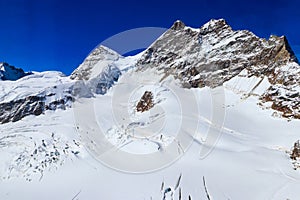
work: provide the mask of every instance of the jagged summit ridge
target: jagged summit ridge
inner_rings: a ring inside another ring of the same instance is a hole
[[[225,19],[211,19],[210,21],[205,24],[201,27],[200,28],[200,33],[202,34],[206,34],[211,32],[215,32],[225,29],[233,30],[232,29],[227,23]]]
[[[186,26],[180,21],[176,21],[172,27],[161,37],[150,46],[138,62],[138,66],[142,67],[147,64],[157,67],[158,70],[163,70],[176,77],[181,80],[183,85],[187,87],[197,87],[206,85],[214,87],[219,85],[228,80],[247,68],[252,75],[260,73],[267,73],[276,67],[284,65],[289,62],[296,62],[297,60],[285,37],[277,37],[273,36],[268,40],[263,39],[258,37],[250,31],[244,30],[233,31],[224,19],[214,20],[214,18],[197,30]]]
[[[19,79],[27,75],[32,74],[30,73],[25,73],[23,69],[14,67],[15,66],[8,65],[10,64],[3,62],[5,63],[0,63],[0,80],[9,80],[14,81]]]

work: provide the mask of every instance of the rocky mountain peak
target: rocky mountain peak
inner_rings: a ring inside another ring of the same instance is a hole
[[[185,25],[181,20],[176,20],[178,21],[175,21],[173,25],[171,27],[172,30],[180,30],[184,29]]]
[[[225,20],[226,19],[211,19],[210,21],[203,25],[200,29],[200,33],[204,35],[205,34],[207,34],[213,32],[219,32],[225,29],[232,30],[230,26],[229,26]]]
[[[296,62],[297,60],[285,37],[272,36],[269,40],[261,39],[251,32],[246,30],[234,30],[228,25],[224,19],[214,19],[203,25],[200,29],[196,29],[185,26],[184,29],[181,22],[177,21],[165,34],[156,41],[147,49],[138,62],[138,66],[150,65],[155,67],[159,70],[165,71],[166,75],[172,75],[180,80],[185,87],[201,87],[206,86],[215,87],[221,85],[225,81],[230,79],[241,72],[244,68],[248,70],[249,76],[269,73],[277,67],[283,66],[289,62]]]
[[[287,62],[287,61],[291,62],[295,62],[299,63],[299,62],[287,39],[286,36],[282,36],[280,37],[275,35],[271,35],[269,39],[269,43],[271,42],[276,43],[277,47],[278,47],[278,51],[276,56],[276,60],[283,60]]]
[[[15,66],[8,65],[10,64],[3,62],[5,63],[0,63],[0,80],[9,80],[14,81],[19,79],[27,75],[32,74],[30,73],[25,73],[23,69],[14,67]]]

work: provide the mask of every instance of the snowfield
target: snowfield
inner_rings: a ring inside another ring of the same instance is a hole
[[[214,199],[297,199],[300,193],[297,189],[300,185],[300,176],[299,171],[294,170],[286,152],[290,150],[291,144],[298,139],[299,121],[290,121],[286,119],[272,117],[272,111],[268,109],[263,110],[257,105],[258,101],[257,96],[244,97],[242,93],[251,91],[259,80],[236,77],[225,84],[225,100],[226,116],[222,132],[211,153],[204,158],[200,158],[200,152],[205,144],[206,135],[211,126],[211,88],[193,89],[198,96],[199,116],[199,127],[192,144],[182,156],[173,164],[154,172],[141,174],[134,174],[117,171],[98,162],[84,146],[79,134],[76,130],[73,109],[49,111],[44,115],[27,117],[20,121],[1,125],[1,137],[0,142],[1,166],[0,199],[92,199],[96,197],[100,199],[162,199],[161,185],[174,188],[180,174],[182,174],[180,185],[183,199],[188,199],[188,194],[194,199],[205,199],[206,195],[202,180],[204,175],[209,195]],[[96,97],[97,106],[96,113],[101,113],[100,119],[109,117],[112,112],[108,99],[112,97],[113,88],[105,95]],[[157,150],[157,146],[149,144],[150,141],[138,140],[131,146],[126,146],[126,138],[122,143],[124,150],[135,153],[143,148],[146,153]],[[107,134],[123,134],[123,130],[114,130],[113,123],[102,122],[107,126],[107,129],[112,128]],[[168,96],[163,103],[176,108],[176,97]],[[176,117],[176,113],[165,112],[172,122]],[[257,87],[252,93],[261,93],[263,88]],[[173,192],[176,200],[179,194],[179,188]],[[165,135],[170,139],[166,139],[166,146],[173,136]],[[49,159],[56,158],[51,162],[47,160],[46,154],[49,154]],[[267,87],[269,83],[265,82],[261,87]],[[120,84],[127,80],[121,79]]]

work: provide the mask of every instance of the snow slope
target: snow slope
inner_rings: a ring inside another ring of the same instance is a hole
[[[72,109],[64,110],[50,111],[45,115],[36,117],[32,116],[18,122],[5,124],[1,128],[1,135],[10,136],[1,139],[1,157],[2,161],[1,170],[0,195],[1,199],[34,199],[38,198],[49,199],[72,199],[78,193],[77,199],[92,199],[96,197],[100,199],[152,199],[162,199],[163,195],[160,188],[163,181],[165,186],[174,188],[180,174],[182,174],[180,185],[183,199],[187,199],[189,194],[193,199],[206,198],[201,176],[205,176],[209,194],[215,199],[296,199],[299,195],[299,172],[294,170],[285,152],[298,137],[299,121],[293,121],[289,122],[285,119],[275,118],[271,116],[270,110],[262,110],[257,106],[258,98],[253,96],[244,99],[228,87],[242,92],[250,88],[256,80],[242,81],[234,79],[225,84],[226,105],[226,120],[222,130],[222,134],[212,152],[207,157],[200,159],[200,152],[208,130],[211,126],[209,118],[211,110],[207,108],[210,103],[210,89],[206,88],[196,91],[199,96],[199,110],[203,111],[199,124],[200,126],[192,145],[183,156],[172,165],[152,173],[137,175],[119,172],[99,163],[86,151],[78,134],[75,129]],[[59,153],[58,160],[42,168],[40,161],[46,152],[54,152],[53,143]],[[141,148],[153,151],[157,148],[146,143],[138,144],[123,149],[135,152]],[[33,171],[25,164],[29,161],[33,166],[37,166],[42,169],[43,173]],[[34,158],[28,159],[35,150],[39,146],[43,148]],[[113,111],[108,107],[100,107],[104,110],[100,113],[109,115]],[[112,94],[97,97],[99,104],[104,99],[111,98]],[[20,155],[24,156],[24,160],[17,161]],[[45,148],[42,144],[43,139],[47,144]],[[178,189],[174,194],[178,199]],[[68,146],[67,153],[62,152]],[[173,98],[169,98],[168,103],[172,102]],[[29,182],[25,179],[33,179]]]

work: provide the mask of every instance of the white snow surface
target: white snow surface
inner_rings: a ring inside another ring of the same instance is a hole
[[[70,79],[60,72],[52,71],[47,71],[45,72],[35,72],[31,75],[26,76],[18,80],[14,81],[2,81],[0,85],[0,102],[8,102],[14,100],[21,99],[28,96],[32,95],[36,95],[40,94],[46,90],[44,89],[49,89],[49,94],[50,92],[55,92],[50,90],[59,90],[52,87],[57,86],[70,85],[71,82]],[[58,94],[62,94],[62,93],[64,89],[60,89],[62,90],[56,92]]]
[[[146,199],[163,199],[162,182],[165,188],[172,188],[174,199],[178,199],[179,190],[174,188],[180,174],[182,174],[180,185],[182,193],[182,199],[188,199],[189,194],[194,199],[205,199],[206,196],[202,180],[204,175],[209,195],[214,199],[299,199],[300,175],[299,171],[294,170],[286,152],[299,137],[298,133],[300,126],[299,120],[288,121],[284,119],[272,117],[272,111],[267,109],[263,110],[257,104],[259,100],[256,95],[245,96],[245,93],[260,94],[269,87],[268,79],[254,78],[245,78],[242,73],[224,84],[226,116],[220,137],[210,154],[204,158],[200,158],[199,152],[205,143],[208,131],[211,126],[212,110],[212,90],[206,87],[201,89],[193,89],[198,98],[198,104],[200,112],[198,130],[190,147],[179,160],[171,165],[151,173],[137,174],[126,173],[114,170],[98,162],[86,149],[80,135],[76,130],[76,120],[72,109],[51,111],[47,111],[45,115],[26,117],[20,121],[1,125],[0,134],[0,199],[14,200],[21,199],[127,199],[135,200]],[[136,138],[128,146],[128,137],[124,137],[125,130],[118,129],[111,118],[113,111],[110,103],[112,98],[117,98],[113,93],[117,86],[113,86],[106,95],[98,95],[89,101],[95,101],[97,117],[98,125],[104,127],[108,138],[115,145],[122,145],[123,151],[146,154],[157,150],[157,142],[167,146],[175,135],[164,135],[163,139],[155,137],[151,138],[156,142]],[[129,100],[132,104],[125,105],[131,113],[132,120],[153,123],[149,117],[149,113],[137,113],[132,109],[144,90],[154,91],[154,100],[156,104],[154,108],[160,106],[166,110],[165,114],[170,122],[176,120],[178,104],[176,96],[167,91],[163,91],[159,82],[160,75],[156,75],[151,71],[147,70],[143,76],[157,83],[157,86],[142,86],[134,93],[124,90],[124,95],[128,93],[132,94]],[[61,76],[54,72],[45,72],[25,77],[18,81],[24,83],[23,87],[30,85],[30,89],[21,87],[13,82],[1,82],[1,97],[2,101],[18,98],[29,93],[38,93],[42,87],[50,87],[58,83],[68,82],[66,77]],[[140,74],[130,70],[116,84],[125,84]],[[177,126],[166,126],[166,131],[171,133]]]

